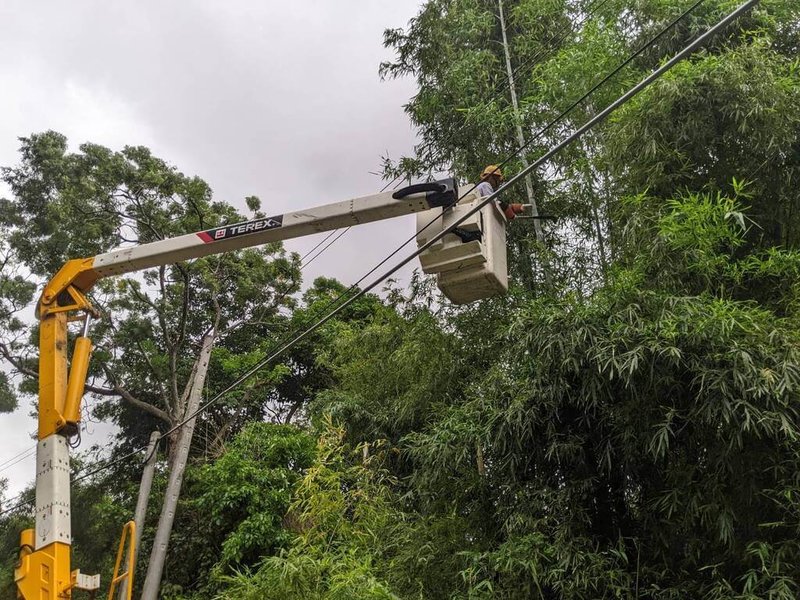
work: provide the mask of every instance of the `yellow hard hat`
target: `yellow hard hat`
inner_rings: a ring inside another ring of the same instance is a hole
[[[485,179],[493,175],[497,176],[502,182],[503,178],[503,175],[498,165],[487,165],[481,174],[481,180]]]

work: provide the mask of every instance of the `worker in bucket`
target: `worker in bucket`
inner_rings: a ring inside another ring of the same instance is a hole
[[[502,185],[504,178],[499,166],[500,165],[488,165],[483,170],[480,176],[480,180],[475,189],[476,192],[481,198],[489,195],[495,191]]]
[[[486,197],[498,190],[505,180],[499,165],[492,164],[485,167],[480,176],[480,181],[476,186],[474,191],[480,197]],[[499,205],[508,220],[510,221],[523,211],[523,204],[511,204],[498,200]]]

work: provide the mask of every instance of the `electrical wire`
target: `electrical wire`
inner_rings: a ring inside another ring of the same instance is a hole
[[[349,225],[340,235],[306,263],[304,260],[340,230],[333,230],[321,241],[310,250],[303,255],[300,260],[302,268],[308,265],[340,238],[352,228]],[[403,176],[399,174],[382,188],[379,193],[384,192],[390,186]]]
[[[22,507],[33,504],[36,500],[34,499],[27,500],[21,501],[11,507],[0,510],[0,516],[9,513],[13,512]],[[23,492],[13,499],[17,500],[29,492]]]
[[[35,457],[36,451],[35,447],[26,451],[20,456],[16,460],[8,461],[0,467],[0,472],[4,471],[20,463],[29,458]]]
[[[357,282],[327,305],[324,311],[341,300],[345,301],[329,312],[321,319],[288,342],[276,344],[276,349],[231,384],[163,434],[162,439],[180,428],[210,407],[226,394],[238,387],[276,357],[318,329],[346,307],[378,285],[381,281],[390,276],[448,232],[441,232],[424,246],[365,288],[346,300],[345,296],[400,251],[409,243],[414,240],[416,236],[410,238],[374,267]],[[704,0],[699,0],[691,8],[667,26],[649,42],[639,49],[635,53],[538,132],[534,138],[502,162],[501,166],[511,160],[558,122],[565,117],[578,105],[618,72],[659,39],[664,33],[698,6]],[[77,477],[73,481],[79,481],[123,462],[139,453],[143,449],[137,449]],[[484,200],[474,212],[480,209],[515,182],[524,174],[520,173]],[[541,159],[529,167],[528,172],[542,163]],[[452,226],[455,227],[472,214],[468,214]],[[455,203],[473,190],[477,186],[473,186],[470,190],[460,197]]]
[[[340,231],[339,235],[335,238],[327,245],[317,254],[307,261],[303,266],[307,266],[313,262],[317,258],[327,250],[333,244],[338,240],[352,228],[352,226],[348,226],[348,227]]]
[[[310,250],[303,255],[300,260],[301,266],[306,258],[310,255],[335,234],[337,230],[333,230],[328,233],[328,235]]]
[[[312,325],[253,366],[235,381],[165,433],[165,437],[194,418],[225,395],[246,381],[253,375],[276,357],[315,331],[356,300],[375,288],[378,284],[395,273],[409,262],[425,251],[453,229],[477,212],[526,175],[546,162],[565,147],[602,121],[612,112],[655,81],[710,37],[760,0],[749,0],[743,4],[689,44],[666,63],[651,73],[640,82],[588,121],[564,140],[558,144],[491,194],[483,199],[448,228],[435,235],[424,245],[331,311]],[[381,265],[403,247],[401,246],[380,263]],[[662,31],[653,40],[660,38],[666,32]],[[681,17],[672,22],[668,28],[679,21]],[[698,0],[691,10],[704,0]],[[636,54],[641,53],[646,47],[642,47]],[[630,63],[630,58],[622,64]],[[361,278],[362,282],[369,274]],[[572,111],[573,106],[565,112]]]
[[[22,455],[28,453],[35,452],[37,447],[35,444],[33,447],[23,450],[19,452],[15,455],[4,461],[0,465],[0,472],[4,468],[7,463],[14,461]]]
[[[482,200],[446,229],[436,234],[425,244],[377,278],[371,283],[348,298],[310,326],[287,342],[276,344],[276,349],[192,413],[162,434],[162,440],[185,425],[229,393],[248,380],[263,367],[325,324],[345,308],[367,293],[425,251],[520,180],[526,175],[543,164],[596,125],[617,109],[659,78],[708,39],[760,1],[748,0],[686,46],[669,60],[654,71],[530,165]],[[685,16],[705,0],[698,0],[693,6],[670,24],[585,94],[558,117],[542,129],[537,136],[542,134],[570,112],[601,85],[658,39]],[[139,448],[127,454],[112,460],[76,477],[73,481],[81,481],[97,473],[110,468],[142,452],[145,448]],[[364,276],[354,286],[363,281],[394,256],[416,236],[414,236],[391,253]],[[529,146],[535,138],[521,147],[501,164],[505,164],[517,154]],[[31,502],[25,501],[11,508],[0,511],[0,516]],[[344,298],[352,286],[328,304],[335,304]],[[477,186],[473,187],[449,206],[451,207]]]

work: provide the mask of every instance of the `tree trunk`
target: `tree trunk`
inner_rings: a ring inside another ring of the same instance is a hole
[[[191,417],[178,431],[175,455],[155,538],[142,593],[141,600],[157,600],[168,545],[187,461],[196,419]],[[202,348],[197,361],[197,368],[191,381],[189,398],[183,418],[190,418],[199,408],[211,353],[215,339],[215,327],[203,337]]]
[[[151,434],[145,458],[145,464],[141,480],[137,502],[134,515],[135,529],[135,539],[133,555],[133,570],[135,574],[147,509],[157,458],[157,446],[160,439],[160,434],[157,430]],[[128,579],[122,581],[119,589],[118,600],[127,600]],[[125,564],[130,560],[131,546],[128,550],[128,558]]]
[[[499,14],[505,60],[509,84],[509,89],[513,108],[517,141],[520,148],[526,144],[522,128],[522,121],[519,109],[509,47],[507,37],[503,6],[502,0],[498,0]],[[538,217],[538,209],[534,195],[532,180],[530,174],[524,177],[527,198],[532,207],[532,216]],[[544,233],[542,229],[540,219],[534,218],[534,228],[537,240],[539,244],[544,245]],[[529,165],[525,152],[521,152],[520,159],[524,168],[527,169]]]

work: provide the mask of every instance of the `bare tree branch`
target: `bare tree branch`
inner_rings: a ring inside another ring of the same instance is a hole
[[[162,420],[171,425],[172,422],[167,412],[160,409],[155,406],[136,398],[132,394],[122,387],[115,383],[112,383],[112,388],[107,388],[86,384],[84,390],[100,396],[112,397],[113,396],[119,397],[133,406],[150,414]],[[23,374],[38,380],[39,375],[35,370],[25,366],[20,359],[10,354],[5,344],[0,343],[0,354],[16,369]],[[109,380],[113,380],[104,364],[103,368],[106,372]]]
[[[18,371],[24,375],[37,379],[38,379],[38,372],[25,366],[21,359],[12,355],[7,347],[4,343],[0,342],[0,354]]]
[[[91,385],[86,385],[84,390],[102,396],[117,396],[136,408],[148,413],[162,420],[169,425],[173,425],[168,413],[153,405],[136,398],[125,389],[118,385],[114,384],[112,388],[104,388]]]

